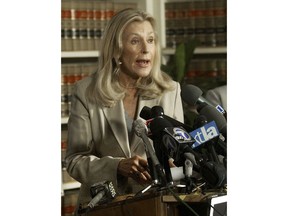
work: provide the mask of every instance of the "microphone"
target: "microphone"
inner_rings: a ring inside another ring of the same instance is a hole
[[[165,139],[165,133],[167,133],[163,130],[167,127],[172,127],[173,129],[173,124],[165,118],[163,117],[164,115],[163,108],[158,106],[156,106],[151,109],[151,114],[149,118],[153,117],[151,118],[153,119],[148,119],[147,124],[150,130],[151,134],[151,136],[150,136],[153,141],[154,148],[156,153],[157,157],[164,168],[165,173],[166,177],[166,183],[170,184],[171,185],[173,184],[173,180],[171,171],[169,163],[169,157],[176,152],[176,153],[179,151],[174,151],[173,147],[171,153],[168,153],[166,148],[163,145],[163,139]]]
[[[215,147],[218,153],[219,152],[221,155],[226,156],[227,156],[227,144],[222,140],[224,139],[222,134],[219,134],[219,136],[215,144],[216,144]],[[194,131],[200,128],[208,123],[207,119],[205,115],[199,115],[198,117],[194,119],[193,127],[193,131]],[[221,121],[220,124],[218,120],[218,124],[225,125],[225,121]],[[226,129],[224,129],[222,128],[224,134]],[[191,133],[193,132],[190,132],[190,135],[195,138]],[[217,126],[216,125],[214,125],[218,131]],[[194,147],[196,147],[197,144],[194,144]],[[207,109],[211,109],[211,106],[210,108]],[[201,143],[198,142],[200,145]],[[212,112],[214,111],[215,113],[214,109]],[[205,108],[204,111],[205,113]],[[195,141],[197,142],[197,140]]]
[[[196,141],[192,146],[192,148],[199,148],[200,145],[204,145],[207,147],[211,157],[215,162],[220,163],[220,161],[217,154],[215,150],[216,141],[215,139],[217,136],[219,140],[219,135],[220,135],[217,127],[214,121],[207,123],[207,118],[201,115],[196,118],[194,122],[197,122],[197,125],[200,125],[200,127],[189,133]]]
[[[227,111],[220,105],[219,104],[215,106],[211,104],[208,100],[203,97],[202,96],[203,93],[201,89],[196,86],[190,84],[190,85],[184,85],[181,91],[181,96],[182,98],[188,105],[193,106],[197,106],[197,110],[198,112],[204,107],[208,105],[209,106],[213,107],[227,119]]]
[[[206,117],[208,122],[213,121],[215,121],[216,124],[218,129],[223,136],[227,139],[227,122],[224,116],[220,113],[213,107],[209,106],[204,106],[199,112],[199,114],[204,116]]]
[[[185,130],[190,131],[192,130],[192,127],[176,120],[164,114],[163,108],[160,106],[154,106],[151,108],[144,106],[141,111],[139,116],[144,119],[147,120],[157,117],[161,116],[162,117],[165,119],[167,119],[172,125],[176,127],[179,126],[183,127]]]
[[[147,135],[148,128],[147,127],[141,119],[138,119],[133,122],[133,126],[135,134],[143,140],[147,157],[148,162],[151,173],[153,179],[155,184],[157,184],[159,180],[158,179],[158,174],[162,179],[163,181],[164,175],[163,170],[158,159],[154,150],[152,147]]]
[[[102,204],[112,200],[116,196],[116,192],[112,182],[110,181],[101,181],[103,182],[96,183],[91,186],[90,190],[90,194],[92,198],[93,199],[89,202],[88,206],[91,210],[93,208],[98,204]]]

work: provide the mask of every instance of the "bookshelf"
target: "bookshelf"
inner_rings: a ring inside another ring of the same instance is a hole
[[[61,54],[61,58],[86,58],[97,57],[99,56],[99,52],[98,50],[94,50],[92,51],[62,51]]]
[[[187,23],[187,15],[190,9],[196,4],[200,12],[202,4],[202,11],[205,11],[204,6],[207,5],[211,8],[205,12],[211,16],[212,7],[210,3],[215,2],[226,4],[226,0],[126,0],[117,1],[113,0],[108,1],[98,0],[62,0],[61,5],[61,50],[61,74],[62,78],[61,89],[61,142],[62,160],[65,154],[65,150],[70,101],[70,94],[72,90],[74,82],[90,74],[95,70],[99,53],[98,47],[101,40],[99,31],[104,27],[112,12],[120,9],[124,7],[136,7],[144,10],[153,15],[157,22],[157,30],[160,41],[162,56],[162,62],[165,63],[175,52],[175,47],[171,46],[167,46],[169,40],[171,40],[171,33],[168,38],[167,33],[173,20],[177,23]],[[187,74],[187,82],[194,84],[205,90],[214,86],[226,84],[226,58],[227,50],[226,43],[213,44],[203,43],[203,44],[195,49],[194,54],[195,58],[191,63],[192,66],[197,65],[202,69],[202,73],[209,73],[209,76],[205,76],[197,77],[197,68],[193,68]],[[62,189],[61,193],[62,199],[62,215],[72,215],[73,207],[76,203],[77,193],[81,184],[73,179],[67,180],[65,164],[62,171]],[[101,14],[106,7],[106,16],[97,21],[93,20],[91,13],[96,13],[97,11]],[[218,74],[222,74],[220,78],[213,73],[209,68],[203,69],[203,65],[209,65],[217,68]],[[167,8],[173,8],[174,15],[169,18],[171,22],[167,22]],[[199,31],[200,38],[209,38],[207,34],[205,36],[205,27],[201,26],[203,31]],[[186,27],[185,35],[194,31],[195,35],[188,35],[195,38],[196,30],[188,31],[191,26]],[[197,18],[203,24],[204,17],[203,13],[198,13]],[[84,8],[88,14],[81,13],[76,16],[76,11],[83,11]],[[174,39],[176,38],[174,45],[180,40],[175,33]],[[222,15],[219,11],[215,10],[216,16]],[[226,13],[222,21],[222,25],[225,19],[225,28],[226,26]],[[190,16],[189,20],[195,23],[194,18]],[[211,28],[206,27],[206,31],[211,33]],[[224,32],[221,36],[226,39],[226,32]],[[195,10],[190,11],[190,15],[195,14]],[[182,19],[179,14],[178,11],[182,11]],[[87,30],[81,33],[81,29]],[[207,84],[211,81],[213,85]],[[74,13],[74,18],[70,16]],[[180,28],[177,32],[182,32]],[[218,32],[225,31],[220,29]],[[77,4],[71,4],[72,1]],[[223,7],[221,10],[227,9]],[[94,31],[87,31],[94,29]],[[204,83],[206,85],[200,86]]]
[[[210,54],[226,54],[227,52],[227,48],[223,46],[221,47],[198,47],[195,49],[194,54],[205,54],[203,55]],[[175,53],[175,49],[173,48],[163,48],[162,51],[162,55],[173,55]]]

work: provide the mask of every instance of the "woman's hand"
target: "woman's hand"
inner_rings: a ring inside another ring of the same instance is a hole
[[[130,177],[132,178],[140,184],[144,184],[151,183],[151,177],[148,171],[148,164],[147,160],[144,159],[137,155],[130,158],[121,160],[118,165],[118,173],[126,177]]]

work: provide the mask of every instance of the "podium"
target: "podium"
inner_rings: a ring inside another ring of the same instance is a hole
[[[194,215],[186,206],[176,200],[173,195],[165,194],[157,193],[159,194],[150,194],[144,195],[140,197],[135,197],[132,195],[118,196],[113,202],[106,204],[97,206],[85,215],[92,216],[125,216],[129,215],[134,216],[183,216]],[[177,194],[179,198],[188,204],[198,215],[203,216],[217,216],[226,215],[227,202],[225,194],[213,193],[208,193],[204,195],[202,194]],[[211,201],[216,198],[221,198],[222,209],[214,211],[214,209],[210,207],[216,203]]]

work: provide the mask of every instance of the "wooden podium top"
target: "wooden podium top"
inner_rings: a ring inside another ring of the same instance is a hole
[[[180,204],[172,194],[166,194],[162,193],[157,193],[145,194],[136,198],[133,194],[121,196],[116,197],[111,203],[104,204],[97,206],[85,215],[92,216],[122,216],[126,215],[148,216],[177,216],[181,215],[178,208],[177,208]],[[193,204],[200,203],[207,203],[206,201],[214,197],[219,196],[225,195],[218,192],[209,192],[204,195],[200,193],[186,194],[176,194],[180,199],[187,203]]]

